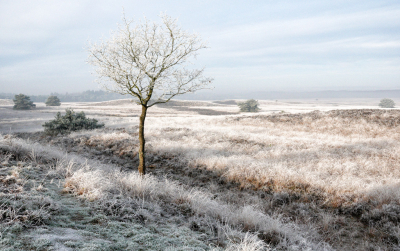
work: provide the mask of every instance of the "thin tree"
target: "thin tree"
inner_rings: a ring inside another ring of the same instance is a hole
[[[195,58],[199,50],[206,48],[206,44],[202,42],[199,36],[182,30],[177,24],[177,20],[165,15],[161,15],[161,23],[150,22],[146,19],[135,24],[132,20],[127,20],[123,14],[123,24],[118,26],[118,30],[112,33],[111,39],[90,45],[88,63],[94,66],[99,79],[107,90],[122,94],[128,94],[133,96],[136,103],[142,107],[139,122],[139,174],[146,174],[144,125],[148,108],[156,104],[169,102],[175,96],[207,88],[213,79],[202,76],[205,68],[195,69],[189,68],[191,58]]]

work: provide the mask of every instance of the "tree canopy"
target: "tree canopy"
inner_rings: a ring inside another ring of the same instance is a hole
[[[57,96],[52,95],[48,97],[45,103],[47,107],[48,106],[59,106],[61,105],[60,100]]]
[[[202,42],[199,36],[182,30],[177,24],[177,20],[165,15],[161,15],[162,23],[151,22],[147,19],[136,24],[132,20],[128,21],[124,16],[122,24],[109,40],[93,44],[89,48],[89,63],[93,65],[101,83],[108,90],[122,94],[128,94],[133,96],[138,104],[149,107],[155,104],[167,102],[175,96],[206,88],[211,83],[212,79],[203,76],[204,68],[198,69],[192,69],[190,59],[195,58],[199,50],[206,48],[206,44]]]
[[[136,23],[123,17],[123,23],[109,40],[90,45],[88,63],[94,66],[100,81],[106,89],[114,92],[133,96],[137,104],[142,106],[142,111],[139,120],[139,165],[138,169],[141,174],[145,174],[145,151],[144,124],[148,108],[156,104],[169,102],[175,96],[207,88],[213,79],[203,76],[204,68],[194,69],[191,65],[191,59],[195,58],[199,50],[206,48],[199,36],[182,30],[177,24],[177,20],[165,15],[161,15],[161,23],[151,22],[146,19],[141,22]]]
[[[238,103],[238,105],[240,109],[241,112],[258,112],[260,110],[258,101],[253,99],[249,99],[251,100],[246,100],[248,101]]]
[[[391,99],[385,98],[381,100],[379,104],[380,107],[385,108],[394,108],[395,106],[395,102]]]
[[[28,110],[36,107],[36,106],[31,100],[30,102],[30,97],[23,94],[18,94],[20,95],[15,95],[14,99],[13,99],[15,106],[14,104],[13,109],[18,110]]]

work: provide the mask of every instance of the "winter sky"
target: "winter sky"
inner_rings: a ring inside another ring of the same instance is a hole
[[[301,1],[283,1],[261,0],[257,1],[209,0],[197,1],[135,0],[92,1],[84,0],[25,0],[1,0],[0,5],[0,92],[35,94],[49,94],[53,92],[76,92],[99,89],[92,68],[86,62],[88,41],[95,42],[110,36],[110,31],[115,30],[120,22],[123,7],[126,17],[141,20],[144,16],[157,22],[161,11],[175,18],[185,30],[198,33],[208,44],[210,48],[201,51],[195,65],[206,67],[206,75],[214,78],[214,92],[271,91],[364,90],[400,89],[400,1],[371,0]]]

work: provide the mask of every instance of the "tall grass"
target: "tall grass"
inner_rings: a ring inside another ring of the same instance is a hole
[[[71,192],[81,197],[91,200],[112,200],[116,194],[126,198],[131,198],[156,203],[162,201],[169,204],[182,205],[186,206],[193,212],[196,217],[210,217],[221,224],[247,231],[276,234],[288,245],[298,245],[306,247],[318,247],[318,243],[314,242],[313,238],[309,239],[305,238],[296,225],[284,223],[279,219],[279,216],[275,218],[265,214],[254,206],[249,205],[243,206],[237,206],[225,204],[212,198],[212,194],[199,190],[183,187],[174,182],[167,179],[159,180],[150,175],[142,176],[136,172],[130,173],[115,171],[109,172],[97,170],[89,170],[85,167],[74,172],[72,176],[66,179],[65,186],[67,191]],[[260,250],[255,247],[264,247],[256,237],[250,237],[248,236],[243,239],[240,250]],[[247,249],[246,245],[254,247],[256,249]]]
[[[193,188],[188,188],[166,178],[159,179],[151,175],[141,176],[136,172],[124,172],[112,165],[101,165],[94,161],[89,161],[74,155],[67,155],[60,150],[50,147],[6,136],[1,136],[0,141],[0,148],[13,154],[20,153],[20,158],[27,158],[31,152],[35,152],[34,156],[43,160],[52,160],[53,165],[49,169],[47,177],[52,178],[55,174],[65,178],[63,191],[91,201],[97,202],[101,205],[114,205],[117,197],[129,206],[130,200],[143,201],[151,210],[143,210],[151,218],[151,211],[160,211],[159,207],[164,204],[175,205],[189,210],[192,218],[200,221],[209,222],[208,224],[218,226],[218,241],[225,242],[227,250],[266,250],[267,246],[257,237],[257,233],[277,235],[282,247],[298,247],[302,249],[320,249],[321,245],[318,239],[318,235],[310,236],[294,223],[285,223],[281,220],[279,215],[273,216],[266,214],[255,205],[233,205],[227,204],[214,198],[213,194]],[[125,210],[126,214],[140,215],[140,211]]]
[[[234,117],[230,118],[201,118],[191,119],[185,118],[149,119],[146,134],[152,150],[159,153],[177,155],[181,161],[194,165],[201,165],[219,173],[231,180],[260,188],[273,182],[274,189],[283,190],[299,186],[305,188],[318,189],[333,200],[339,196],[353,201],[371,199],[377,189],[387,189],[390,193],[389,197],[400,198],[398,193],[389,187],[395,186],[400,183],[400,142],[400,132],[397,127],[390,127],[361,119],[357,120],[334,118],[326,115],[314,120],[306,116],[298,123],[292,123],[288,120],[282,120],[273,123],[262,117],[242,117],[239,121]],[[379,199],[379,195],[373,199]]]

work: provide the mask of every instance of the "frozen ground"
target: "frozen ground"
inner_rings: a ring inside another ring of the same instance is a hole
[[[120,100],[96,103],[70,103],[54,108],[38,104],[37,109],[30,111],[13,111],[11,105],[3,105],[0,109],[2,137],[0,141],[1,178],[4,193],[0,196],[3,213],[1,233],[6,237],[0,244],[9,249],[58,247],[68,250],[106,247],[121,250],[146,244],[149,249],[159,250],[160,245],[169,246],[170,250],[318,250],[400,250],[400,129],[400,109],[378,109],[379,100],[306,100],[260,101],[262,111],[258,113],[239,113],[234,101],[175,101],[162,106],[151,108],[146,123],[146,139],[149,175],[142,179],[137,175],[137,127],[140,108],[127,100]],[[52,119],[57,111],[63,112],[66,108],[82,111],[106,124],[106,129],[76,132],[69,135],[50,137],[38,132],[44,122]],[[10,201],[9,190],[22,198],[11,207],[4,207]],[[26,200],[31,207],[20,210],[21,200]],[[44,204],[33,204],[38,196],[45,197]],[[60,220],[56,216],[60,211],[64,216]],[[14,245],[16,238],[23,240]],[[31,245],[32,238],[39,240]]]
[[[33,110],[23,111],[12,110],[13,102],[10,100],[0,100],[0,133],[21,132],[32,132],[42,130],[42,124],[47,121],[51,120],[57,112],[65,112],[65,109],[71,108],[78,112],[83,111],[90,117],[100,120],[110,127],[118,127],[129,126],[136,124],[137,118],[141,111],[139,106],[127,99],[125,100],[120,100],[101,102],[64,103],[59,107],[46,107],[44,103],[36,103],[37,108]],[[269,114],[281,112],[292,113],[303,113],[317,110],[322,111],[326,111],[338,109],[378,109],[379,99],[333,99],[329,100],[259,100],[261,111],[257,114]],[[150,108],[148,112],[148,117],[183,117],[206,116],[237,115],[239,109],[235,103],[242,100],[208,101],[182,101],[178,100],[167,104]],[[397,103],[400,104],[400,100],[393,100]]]

